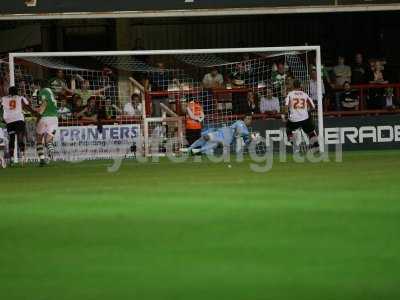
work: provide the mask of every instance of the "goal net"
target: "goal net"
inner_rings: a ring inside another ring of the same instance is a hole
[[[9,71],[11,85],[15,84],[21,93],[31,100],[33,107],[38,105],[36,97],[38,80],[52,89],[57,99],[60,125],[56,138],[56,158],[62,160],[95,159],[116,157],[133,157],[139,153],[145,155],[161,155],[168,150],[177,153],[185,144],[187,108],[191,101],[199,103],[204,113],[204,119],[201,124],[202,129],[217,128],[228,125],[247,114],[252,114],[255,120],[280,119],[286,95],[291,89],[294,79],[300,80],[305,91],[310,92],[310,72],[312,67],[321,75],[319,47],[299,47],[229,49],[101,52],[25,53],[10,54],[9,65],[4,62],[1,69],[4,75]],[[321,82],[319,75],[319,87],[315,103],[318,109],[313,115],[319,131],[323,133]],[[34,160],[36,156],[34,148],[34,123],[30,122],[28,133],[28,158]]]

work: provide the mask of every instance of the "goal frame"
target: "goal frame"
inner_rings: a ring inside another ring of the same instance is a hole
[[[10,87],[15,85],[15,60],[19,58],[42,57],[79,57],[102,56],[143,56],[166,55],[210,54],[233,53],[262,52],[284,52],[307,51],[315,51],[316,55],[317,86],[318,102],[318,130],[321,143],[319,151],[324,152],[324,125],[323,114],[322,73],[321,50],[321,46],[284,46],[282,47],[257,47],[235,48],[194,49],[166,50],[137,50],[129,51],[86,51],[64,52],[32,52],[10,53],[9,54]],[[143,120],[146,121],[146,109],[143,109]]]

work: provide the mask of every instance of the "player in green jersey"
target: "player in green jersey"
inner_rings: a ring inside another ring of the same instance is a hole
[[[37,134],[37,152],[40,160],[40,164],[42,167],[46,163],[44,151],[44,145],[46,146],[48,155],[51,161],[54,157],[54,146],[53,142],[56,131],[58,128],[58,117],[57,102],[53,91],[42,83],[38,88],[37,98],[39,105],[38,112],[41,116],[37,124],[36,132]]]

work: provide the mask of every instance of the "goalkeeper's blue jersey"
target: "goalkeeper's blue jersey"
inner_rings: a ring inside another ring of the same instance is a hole
[[[211,128],[203,132],[203,135],[207,135],[211,136],[212,141],[216,141],[222,143],[226,145],[230,145],[234,141],[236,136],[239,136],[243,138],[246,144],[249,143],[250,139],[250,134],[248,129],[244,122],[242,120],[238,120],[230,126],[226,126],[218,129]]]

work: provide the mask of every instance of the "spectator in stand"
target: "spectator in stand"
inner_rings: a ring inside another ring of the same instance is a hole
[[[73,91],[69,89],[67,83],[65,79],[64,72],[63,70],[59,69],[56,74],[56,77],[52,78],[49,82],[50,88],[53,92],[57,98],[57,99],[63,96],[65,96],[69,93],[72,95]]]
[[[277,90],[278,96],[281,100],[282,99],[287,96],[286,95],[286,89],[285,84],[287,76],[286,68],[284,63],[278,63],[276,66],[276,70],[273,70],[271,79],[275,89]]]
[[[318,103],[318,98],[317,79],[317,72],[316,70],[312,70],[310,74],[309,91],[309,95],[312,100],[313,100],[315,105],[319,104]],[[322,97],[324,97],[325,93],[325,86],[323,81],[321,79],[321,81],[322,87],[321,85],[322,91]]]
[[[385,78],[384,70],[385,60],[378,60],[374,59],[370,61],[370,73],[369,82],[372,84],[386,84],[389,82]],[[369,93],[367,101],[367,105],[369,109],[383,109],[386,105],[385,88],[369,88]]]
[[[105,98],[110,99],[111,99],[113,103],[115,103],[117,99],[118,95],[118,91],[117,91],[115,83],[116,81],[114,77],[113,71],[109,68],[106,67],[102,69],[102,72],[100,78],[94,82],[94,86],[101,88],[103,88],[107,87],[104,91],[103,93]]]
[[[247,115],[251,114],[255,114],[259,113],[259,107],[256,95],[255,94],[253,91],[249,91],[247,94],[247,100],[242,110],[242,113]]]
[[[352,84],[366,84],[368,80],[367,75],[368,77],[368,65],[364,63],[363,56],[360,52],[355,55],[355,62],[353,66],[352,67]]]
[[[389,81],[385,80],[385,76],[384,72],[385,68],[384,65],[387,63],[383,60],[371,60],[370,63],[370,75],[369,82],[373,84],[387,84],[388,82]]]
[[[67,98],[65,98],[65,97],[61,99],[59,103],[60,103],[59,107],[58,108],[58,115],[59,119],[63,120],[67,120],[71,118],[72,117],[72,113],[70,107],[69,109]]]
[[[385,98],[386,108],[389,109],[394,109],[397,107],[395,107],[393,99],[394,99],[394,89],[392,88],[387,88],[386,87],[384,96]]]
[[[95,90],[90,90],[90,84],[89,80],[83,80],[81,89],[76,89],[74,92],[80,96],[82,100],[83,105],[86,105],[88,101],[91,97],[99,96],[105,91],[111,87],[112,86],[108,85],[102,88]]]
[[[321,66],[322,80],[323,78],[324,84],[331,86],[332,84],[329,72],[326,66],[322,63]],[[316,57],[314,56],[312,56],[310,60],[311,60],[310,67],[309,65],[309,70],[314,71],[318,70],[317,69],[316,64]]]
[[[257,81],[256,74],[254,71],[254,65],[253,67],[254,62],[251,59],[249,54],[247,53],[246,53],[242,55],[241,61],[236,67],[236,72],[235,70],[236,77],[240,78],[246,85],[253,85],[258,83]]]
[[[203,79],[203,86],[208,89],[216,88],[220,88],[223,86],[224,82],[223,76],[221,75],[216,67],[211,68],[211,72],[206,74]]]
[[[102,114],[101,112],[101,118],[108,120],[110,120],[115,119],[117,114],[117,110],[115,105],[113,105],[112,101],[110,98],[106,98],[105,101],[103,101],[101,102],[105,104],[103,105],[105,106],[101,107]]]
[[[339,56],[338,59],[338,63],[334,68],[333,70],[336,78],[336,86],[337,88],[341,88],[344,84],[347,80],[347,82],[351,82],[351,78],[352,74],[350,66],[346,65],[345,64],[345,59],[343,56]]]
[[[279,100],[276,96],[275,98],[274,96],[271,89],[267,89],[266,91],[266,95],[261,97],[260,104],[260,112],[263,113],[279,113],[280,111],[280,105]]]
[[[342,86],[343,88],[345,82],[351,82],[351,67],[347,65],[345,65],[345,59],[343,56],[339,56],[338,59],[338,64],[333,68],[333,72],[335,77],[335,88],[338,89],[342,89]],[[342,91],[341,90],[335,92],[335,106],[336,110],[341,110],[341,103]]]
[[[92,97],[88,100],[87,104],[83,110],[77,114],[77,117],[83,121],[97,123],[98,117],[98,109],[96,103],[96,99]]]
[[[131,99],[130,101],[125,104],[123,109],[123,113],[128,116],[141,116],[142,114],[142,106],[140,96],[139,94],[132,94]]]
[[[79,113],[82,111],[83,111],[84,107],[82,103],[82,97],[81,99],[80,95],[74,94],[72,97],[72,111],[73,117],[77,118]]]
[[[276,70],[273,70],[272,73],[272,82],[275,84],[283,84],[285,80],[287,75],[286,70],[284,63],[278,63],[276,66]]]
[[[324,90],[324,106],[328,111],[328,107],[329,109],[331,103],[331,99],[335,98],[335,96],[333,90],[335,88],[335,84],[333,82],[331,78],[332,76],[331,68],[327,68],[322,62],[321,66],[321,70],[323,82]],[[316,63],[316,57],[312,56],[310,60],[312,62],[309,68],[310,70],[315,71],[317,70]],[[337,106],[339,106],[339,103],[337,103]]]
[[[186,111],[186,137],[190,146],[197,140],[201,137],[202,125],[204,118],[204,113],[203,108],[197,98],[192,96],[187,106]]]
[[[341,105],[344,110],[358,110],[359,108],[359,98],[355,91],[351,89],[351,86],[349,82],[345,82],[343,86],[344,91],[341,95]]]
[[[157,65],[158,70],[150,74],[149,81],[151,85],[151,91],[156,92],[164,92],[168,91],[168,86],[173,81],[170,75],[163,62],[158,62]],[[152,96],[152,113],[153,117],[161,117],[161,109],[160,102],[167,106],[169,103],[167,95],[162,95],[158,96]]]

